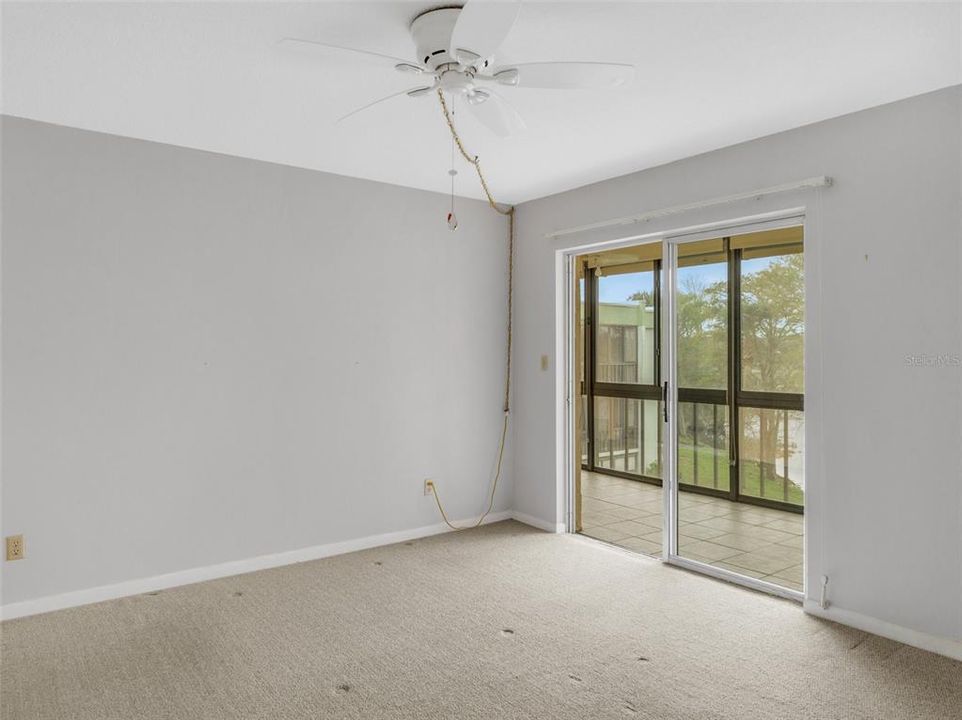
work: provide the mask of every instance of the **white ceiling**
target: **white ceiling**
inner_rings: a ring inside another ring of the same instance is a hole
[[[562,91],[504,88],[528,122],[528,131],[507,140],[496,138],[465,116],[458,121],[470,151],[480,155],[496,197],[507,202],[523,201],[771,133],[962,82],[962,14],[959,3],[776,3],[746,4],[526,2],[500,56],[509,61],[566,60],[632,62],[638,69],[634,85],[623,91]],[[295,36],[343,44],[414,59],[408,24],[432,2],[315,2],[75,3],[3,2],[3,113],[44,121],[443,192],[449,188],[450,142],[435,98],[399,98],[337,126],[333,119],[371,100],[418,84],[392,70],[330,63],[277,45],[279,38]],[[479,196],[477,185],[460,162],[458,194]]]

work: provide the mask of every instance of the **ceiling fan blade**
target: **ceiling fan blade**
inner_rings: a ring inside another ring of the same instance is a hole
[[[470,102],[465,105],[478,121],[487,127],[492,132],[501,137],[508,137],[526,129],[526,125],[522,117],[514,107],[501,96],[485,88],[484,94],[489,95],[485,101],[475,104]]]
[[[481,58],[487,58],[493,55],[502,44],[514,23],[520,8],[520,0],[493,1],[489,0],[469,0],[461,10],[452,33],[449,51],[453,57],[458,57],[458,50],[468,51],[465,55],[470,58],[469,53]]]
[[[429,86],[425,86],[401,91],[376,100],[356,109],[349,113],[337,119],[335,123],[339,123],[357,114],[374,106],[400,96],[405,95],[412,97],[419,97],[427,94],[433,88]]]
[[[379,53],[304,39],[287,37],[280,40],[279,44],[292,47],[298,47],[310,50],[320,56],[353,63],[362,62],[382,66],[402,66],[406,71],[415,70],[425,71],[424,67],[409,60]]]
[[[635,66],[628,64],[585,62],[546,62],[518,64],[496,69],[491,77],[503,84],[525,87],[560,89],[613,89],[628,85],[634,77]]]

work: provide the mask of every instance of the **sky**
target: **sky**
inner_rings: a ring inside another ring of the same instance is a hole
[[[651,291],[653,286],[653,272],[641,272],[607,276],[600,278],[598,285],[599,301],[605,303],[625,303],[633,293],[646,290]],[[727,280],[727,263],[717,263],[712,265],[691,266],[679,269],[679,281],[683,282],[687,277],[698,277],[705,286]],[[757,258],[742,261],[742,276],[762,270],[768,266],[774,258]]]
[[[626,302],[633,293],[646,290],[651,292],[653,287],[653,272],[642,272],[608,276],[600,278],[598,284],[599,302]]]
[[[647,290],[652,291],[652,272],[642,272],[608,276],[601,278],[598,284],[599,302],[625,302],[635,292]],[[700,277],[702,281],[706,286],[727,279],[727,263],[681,268],[679,272],[679,280],[693,276]],[[747,262],[743,264],[743,271],[749,271]]]

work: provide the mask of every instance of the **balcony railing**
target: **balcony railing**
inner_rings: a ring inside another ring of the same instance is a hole
[[[739,421],[741,431],[734,450],[739,456],[738,496],[801,507],[804,502],[804,473],[801,463],[804,413],[796,410],[748,407],[741,407]],[[733,474],[729,413],[728,405],[705,402],[679,402],[678,473],[681,486],[726,495],[731,493]],[[631,416],[632,422],[625,424],[626,415],[609,408],[605,416],[611,415],[611,423],[596,422],[594,463],[597,468],[655,479],[661,478],[661,438],[658,436],[657,453],[645,448],[645,437],[653,438],[661,423],[646,427],[646,411],[641,405]]]
[[[638,383],[638,362],[630,363],[599,363],[596,382],[621,383]]]

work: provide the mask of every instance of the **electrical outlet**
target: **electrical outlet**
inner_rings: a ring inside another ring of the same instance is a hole
[[[24,557],[24,540],[22,535],[14,535],[6,537],[6,560],[9,561],[23,559]]]
[[[540,359],[541,371],[547,371],[549,367],[549,355],[543,354]]]
[[[433,481],[430,479],[425,479],[423,487],[423,494],[426,496],[431,495],[433,488]]]

